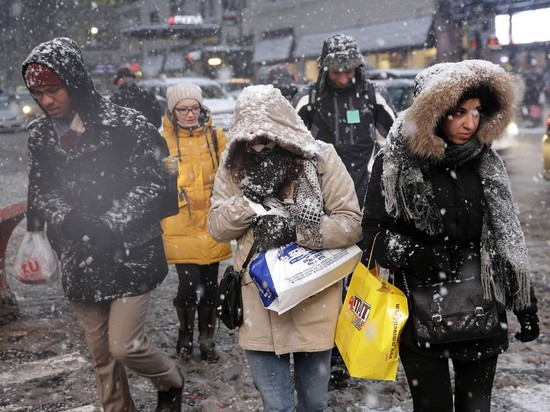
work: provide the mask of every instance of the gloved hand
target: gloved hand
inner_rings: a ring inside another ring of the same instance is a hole
[[[254,239],[258,241],[260,251],[263,250],[274,248],[288,244],[296,240],[296,229],[294,221],[288,218],[278,215],[261,215],[254,218],[252,223],[254,236]]]
[[[85,264],[88,265],[94,262],[94,265],[102,264],[107,258],[113,255],[116,244],[115,238],[110,228],[105,222],[99,221],[95,221],[84,236],[82,242],[77,243],[75,254],[75,261],[81,266]]]
[[[415,273],[417,278],[421,283],[430,284],[441,282],[451,277],[452,271],[450,260],[450,253],[439,247],[431,247],[417,243],[413,248],[409,256],[409,266]]]
[[[536,313],[525,312],[517,313],[517,318],[520,324],[521,330],[515,334],[515,338],[522,342],[529,342],[535,339],[539,336],[540,332],[539,325],[539,321],[538,317]]]
[[[260,152],[254,152],[252,148],[247,151],[245,159],[247,172],[246,173],[246,185],[244,189],[244,195],[248,198],[255,202],[260,203],[268,196],[275,194],[287,176],[288,164],[288,157],[283,149],[276,147],[272,149],[265,148]]]
[[[95,220],[88,216],[75,209],[73,209],[66,215],[61,225],[61,233],[66,239],[71,240],[82,240],[85,234],[89,232],[91,228],[96,222]]]

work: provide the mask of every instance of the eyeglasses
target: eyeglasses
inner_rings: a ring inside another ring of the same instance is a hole
[[[51,98],[54,98],[57,93],[62,89],[63,89],[63,86],[52,86],[43,91],[34,90],[30,91],[31,95],[38,100],[40,100],[45,96],[47,96]]]
[[[200,112],[200,106],[194,106],[192,107],[186,107],[174,108],[174,110],[178,112],[181,115],[186,115],[189,113],[196,114]]]

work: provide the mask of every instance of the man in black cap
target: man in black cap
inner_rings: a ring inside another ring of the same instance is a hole
[[[126,67],[118,69],[114,82],[118,89],[112,96],[111,101],[116,104],[122,106],[132,108],[142,113],[148,120],[152,124],[158,129],[161,125],[163,114],[158,101],[153,93],[139,87],[135,82],[136,74]]]
[[[280,90],[282,94],[287,100],[292,101],[294,97],[298,91],[298,87],[295,83],[292,73],[283,65],[276,65],[267,70],[267,71],[264,75],[260,76],[260,84],[271,84]]]
[[[315,138],[333,144],[351,176],[354,182],[359,202],[362,207],[369,177],[368,163],[374,153],[375,147],[376,132],[385,137],[393,123],[395,116],[395,111],[387,96],[387,91],[383,90],[367,79],[364,73],[365,61],[358,48],[357,42],[352,37],[336,33],[325,40],[317,65],[319,72],[317,81],[305,88],[294,99],[296,109]]]

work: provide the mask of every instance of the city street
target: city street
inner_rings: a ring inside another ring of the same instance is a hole
[[[51,286],[27,286],[9,277],[10,286],[17,296],[22,317],[17,321],[0,327],[0,412],[55,412],[59,411],[86,412],[99,411],[91,362],[83,335],[72,311],[64,297],[59,282]],[[505,157],[529,250],[532,276],[539,300],[539,313],[542,333],[536,341],[522,344],[513,338],[519,327],[513,314],[509,314],[510,349],[499,358],[493,396],[493,412],[539,412],[547,409],[550,402],[550,306],[549,268],[550,263],[550,182],[541,177],[542,154],[540,144],[543,128],[521,129],[518,147]],[[220,325],[217,341],[221,356],[219,364],[211,365],[201,361],[196,350],[190,363],[180,365],[186,380],[184,399],[186,411],[260,411],[260,398],[253,385],[243,352],[237,345],[237,335]],[[406,379],[400,366],[396,382],[353,380],[349,388],[330,391],[330,412],[379,411],[402,412],[412,410]],[[0,207],[26,198],[27,184],[26,133],[0,134]],[[176,315],[171,303],[177,287],[177,278],[173,267],[166,280],[152,295],[150,313],[146,327],[151,338],[170,356],[174,356],[178,325]],[[156,392],[148,381],[130,372],[129,377],[132,392],[138,411],[153,411],[156,404]],[[25,219],[16,229],[10,241],[5,269],[9,272],[19,243],[25,230]],[[221,274],[229,261],[219,269]]]

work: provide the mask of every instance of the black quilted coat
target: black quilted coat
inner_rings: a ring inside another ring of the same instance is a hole
[[[72,301],[101,301],[142,294],[153,289],[163,281],[167,273],[167,268],[158,216],[159,196],[163,189],[161,158],[166,150],[158,131],[142,116],[136,112],[110,103],[97,92],[83,62],[81,52],[73,41],[67,38],[60,38],[42,44],[33,50],[23,64],[23,74],[29,64],[35,62],[49,66],[62,78],[69,90],[73,104],[84,124],[85,130],[72,150],[67,153],[61,149],[51,120],[47,115],[29,125],[29,228],[44,221],[47,226],[48,236],[60,258],[62,282],[67,298]],[[72,209],[77,209],[107,223],[116,238],[116,247],[107,253],[102,264],[79,267],[75,262],[74,255],[80,243],[67,240],[60,231],[61,222]]]

